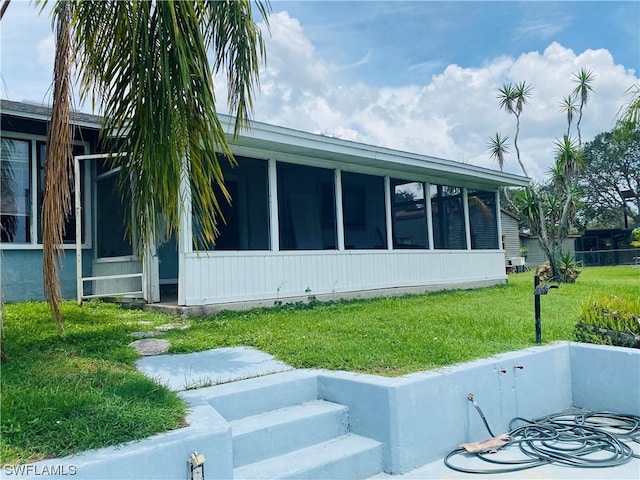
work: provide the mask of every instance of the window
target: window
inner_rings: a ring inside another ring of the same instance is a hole
[[[31,150],[31,142],[3,137],[0,144],[1,154],[1,170],[0,199],[1,227],[0,238],[2,242],[25,243],[31,243],[31,201],[30,197],[31,187],[31,170],[30,166]]]
[[[45,178],[46,144],[43,140],[36,142],[37,150],[37,218],[42,219],[42,209],[44,194]],[[65,223],[65,228],[63,238],[63,243],[75,243],[76,230],[75,229],[75,219],[76,221],[74,197],[75,188],[73,180],[70,180],[71,186],[70,193],[71,209]],[[72,155],[75,156],[84,154],[84,147],[75,144],[72,148]],[[38,243],[42,243],[42,222],[38,221]],[[83,186],[84,176],[84,169],[81,169],[81,177],[80,182]],[[82,224],[85,221],[84,208],[82,210]],[[80,239],[84,242],[84,228]]]
[[[285,250],[307,250],[336,249],[335,185],[333,170],[277,162],[280,249]]]
[[[46,158],[45,139],[30,139],[6,137],[2,136],[0,145],[1,155],[1,182],[0,189],[1,203],[0,207],[1,219],[1,227],[0,238],[3,243],[34,244],[42,242],[42,225],[41,220],[45,181],[44,176],[44,169]],[[73,173],[71,171],[71,207],[70,214],[65,225],[64,243],[75,243],[75,219]],[[85,153],[85,148],[80,145],[73,145],[73,155],[79,155]],[[81,171],[81,183],[85,176],[85,167]],[[83,228],[82,242],[85,241]]]
[[[496,213],[495,192],[479,191],[469,190],[468,195],[469,219],[470,223],[471,245],[471,249],[499,249]]]
[[[466,249],[466,236],[462,194],[462,189],[458,187],[453,187],[441,185],[431,185],[431,193],[432,217],[434,241],[434,247],[437,249]]]
[[[428,241],[427,218],[425,204],[425,199],[424,184],[417,182],[413,182],[401,180],[391,179],[392,207],[393,229],[393,249],[424,249],[429,248]]]
[[[215,181],[212,186],[219,201],[222,212],[222,217],[217,225],[218,235],[214,243],[201,246],[198,239],[199,222],[194,217],[194,249],[233,251],[231,250],[269,250],[269,243],[268,162],[261,160],[236,156],[237,166],[232,167],[227,160],[221,157],[220,162],[225,181],[226,188],[231,198],[231,203],[227,202],[219,187]]]
[[[384,178],[370,175],[342,172],[342,191],[345,249],[387,249],[386,234],[386,224],[384,190]]]

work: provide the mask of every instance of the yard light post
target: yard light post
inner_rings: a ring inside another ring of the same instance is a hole
[[[536,344],[541,344],[541,329],[540,306],[540,296],[547,294],[549,289],[554,288],[558,288],[558,285],[540,285],[540,280],[538,275],[534,275],[534,301],[535,323],[535,340]]]
[[[629,190],[624,190],[620,191],[620,195],[622,199],[623,205],[622,204],[623,209],[624,221],[624,229],[628,229],[627,203],[629,200],[635,198],[635,192],[631,189],[627,189]]]

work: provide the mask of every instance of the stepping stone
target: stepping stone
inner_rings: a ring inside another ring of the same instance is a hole
[[[251,378],[285,371],[294,369],[289,364],[276,360],[273,356],[249,347],[227,347],[185,354],[173,354],[139,359],[136,363],[138,370],[147,376],[175,391],[186,390]]]
[[[163,332],[153,331],[137,331],[131,333],[131,336],[136,339],[153,338],[162,335]]]
[[[169,341],[164,339],[150,338],[143,339],[137,340],[128,345],[132,347],[138,351],[141,355],[146,356],[162,355],[168,352],[170,345]]]
[[[155,329],[161,332],[164,332],[172,330],[185,330],[189,328],[190,328],[190,324],[180,323],[174,323],[172,324],[166,324],[160,325],[155,327]]]

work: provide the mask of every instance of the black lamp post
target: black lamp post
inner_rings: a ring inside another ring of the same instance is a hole
[[[623,204],[624,226],[625,229],[628,229],[628,220],[626,208],[626,202],[630,199],[635,198],[636,194],[632,189],[627,189],[629,190],[622,190],[620,191],[620,195],[622,199]]]
[[[540,295],[546,295],[551,288],[558,288],[558,285],[544,285],[540,284],[540,280],[538,275],[534,275],[534,303],[535,325],[535,340],[536,344],[541,344],[542,340],[540,300]]]

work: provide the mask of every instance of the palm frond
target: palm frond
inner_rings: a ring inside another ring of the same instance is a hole
[[[61,253],[66,219],[70,213],[71,203],[70,181],[72,177],[72,150],[73,130],[70,124],[70,115],[72,99],[70,66],[71,52],[71,36],[70,32],[71,10],[69,2],[60,0],[54,10],[54,18],[56,34],[56,48],[54,64],[54,101],[51,119],[47,131],[47,156],[45,166],[45,184],[42,211],[43,259],[44,293],[60,331],[64,330],[61,318],[60,305],[61,294],[58,273],[58,260]]]
[[[557,139],[554,141],[556,157],[556,168],[562,172],[562,176],[566,181],[579,173],[583,165],[583,158],[582,151],[574,141],[569,136],[565,135],[561,140]]]
[[[618,114],[618,118],[621,123],[638,128],[640,127],[640,84],[634,84],[624,93],[631,96],[631,100],[621,108]]]
[[[567,123],[567,137],[570,133],[570,128],[573,122],[574,116],[578,109],[576,102],[576,98],[575,94],[566,96],[560,103],[561,112],[566,113]]]
[[[499,101],[499,105],[501,109],[503,109],[508,113],[515,113],[515,102],[517,100],[514,85],[510,83],[509,84],[505,84],[500,88],[498,89],[498,93],[497,97]]]
[[[594,81],[595,75],[593,71],[585,68],[581,68],[578,72],[573,74],[573,81],[578,84],[574,89],[573,94],[579,97],[582,105],[586,105],[588,100],[589,92],[594,92],[593,88],[590,84]]]
[[[534,88],[526,84],[526,81],[522,81],[514,86],[513,92],[515,97],[516,103],[516,107],[515,109],[518,114],[522,113],[523,107],[527,101],[532,95],[532,89]]]
[[[246,119],[252,107],[252,90],[257,85],[258,51],[264,57],[262,38],[246,1],[203,1],[122,2],[112,0],[101,2],[78,2],[74,11],[74,37],[77,47],[77,61],[82,70],[80,80],[82,98],[97,99],[104,107],[105,131],[118,133],[125,139],[120,148],[122,165],[121,188],[131,188],[131,206],[135,214],[132,220],[137,229],[138,249],[151,238],[160,217],[167,230],[164,235],[177,232],[181,201],[180,179],[190,176],[194,214],[201,218],[201,242],[212,243],[217,234],[216,226],[221,213],[220,201],[229,201],[217,153],[234,161],[215,107],[215,90],[206,47],[214,47],[214,69],[228,63],[230,101],[240,122]],[[211,181],[219,185],[224,198],[216,198]]]
[[[491,157],[496,160],[499,166],[500,170],[503,170],[505,160],[504,156],[509,150],[507,142],[509,136],[501,136],[501,134],[497,132],[494,137],[490,137],[488,144],[490,151]]]

